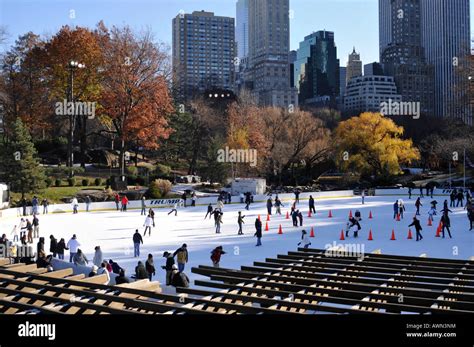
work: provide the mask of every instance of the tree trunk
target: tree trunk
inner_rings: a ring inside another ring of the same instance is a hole
[[[87,138],[86,134],[87,124],[87,116],[82,116],[81,119],[80,132],[81,130],[80,139],[80,143],[81,163],[81,167],[85,169],[85,159],[87,144]]]
[[[120,173],[121,179],[124,175],[125,177],[125,141],[122,139],[120,143],[120,147],[119,164]]]

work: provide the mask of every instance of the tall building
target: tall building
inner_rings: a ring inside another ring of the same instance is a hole
[[[290,44],[289,0],[249,0],[249,55],[248,66],[245,76],[245,84],[250,86],[260,105],[286,107],[298,104],[296,90],[290,86],[290,66],[288,57]]]
[[[327,31],[318,31],[305,37],[301,43],[297,52],[297,59],[295,63],[294,72],[295,85],[299,93],[299,104],[324,104],[325,106],[329,103],[335,106],[336,100],[340,93],[340,82],[339,61],[337,58],[337,50],[334,39],[334,33]]]
[[[339,95],[342,97],[344,97],[346,89],[346,73],[347,75],[346,67],[341,67],[339,68],[340,82],[340,91]]]
[[[348,81],[354,77],[362,76],[362,62],[360,59],[360,54],[355,51],[355,47],[354,46],[352,53],[349,54],[346,72],[346,80],[345,82],[347,86]]]
[[[421,7],[420,0],[379,0],[379,12],[386,17],[390,9],[390,19],[386,18],[380,19],[380,40],[381,60],[385,74],[394,77],[398,91],[402,96],[403,101],[420,103],[420,109],[422,114],[427,115],[432,115],[433,111],[434,98],[433,89],[433,72],[432,68],[426,61],[421,38]]]
[[[346,87],[346,92],[344,98],[344,114],[351,116],[358,115],[364,112],[380,112],[382,103],[387,102],[399,102],[402,100],[402,96],[397,93],[397,88],[394,81],[394,78],[390,76],[379,76],[373,75],[371,76],[361,76],[352,78],[348,83]]]
[[[235,31],[235,23],[234,18],[218,16],[211,12],[196,11],[191,14],[180,14],[173,19],[173,45],[172,50],[173,72],[173,83],[178,98],[185,101],[208,90],[232,90],[234,85]]]
[[[237,55],[239,58],[241,60],[248,56],[249,50],[249,0],[238,0],[236,4],[236,25],[235,40],[237,44]]]
[[[377,62],[372,62],[374,63],[365,64],[364,67],[364,75],[368,76],[377,75],[384,75],[383,68],[381,64]]]
[[[422,44],[425,49],[426,58],[428,62],[434,66],[434,83],[435,89],[434,106],[435,114],[439,116],[449,116],[462,118],[468,124],[473,125],[472,114],[467,105],[461,102],[468,89],[468,79],[458,71],[467,71],[463,66],[465,59],[470,53],[470,0],[421,0]]]

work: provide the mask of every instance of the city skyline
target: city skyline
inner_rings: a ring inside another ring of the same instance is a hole
[[[136,1],[122,0],[116,1],[106,0],[99,2],[85,0],[80,3],[70,0],[59,1],[51,0],[35,3],[19,0],[0,0],[0,22],[6,26],[9,36],[6,43],[1,47],[2,52],[7,50],[21,34],[31,31],[41,35],[50,36],[57,32],[62,25],[78,25],[92,28],[102,19],[107,26],[116,25],[127,25],[136,30],[150,28],[155,35],[156,40],[166,43],[172,49],[172,30],[169,23],[181,10],[187,13],[203,10],[213,12],[219,16],[236,17],[236,0],[184,0],[177,3],[170,0],[142,0]],[[290,0],[290,7],[290,49],[295,50],[304,37],[316,31],[323,30],[335,32],[339,58],[342,66],[346,65],[348,55],[355,46],[364,64],[379,61],[378,12],[378,0]],[[471,15],[471,37],[473,37],[474,15]],[[472,13],[474,6],[474,0],[470,0]],[[73,10],[76,18],[69,18]]]

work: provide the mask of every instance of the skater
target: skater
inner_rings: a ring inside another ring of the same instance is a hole
[[[470,228],[469,230],[470,232],[473,228],[474,214],[474,208],[473,204],[471,200],[467,200],[469,201],[466,204],[465,208],[467,211],[467,216],[468,220],[470,223]]]
[[[64,251],[69,249],[66,245],[64,238],[61,238],[57,245],[56,249],[58,257],[58,259],[63,260],[64,260]]]
[[[216,233],[219,234],[220,232],[220,228],[222,223],[222,217],[223,213],[218,209],[216,208],[213,213],[214,216],[215,226]]]
[[[209,215],[209,219],[211,219],[212,218],[213,208],[211,203],[210,202],[207,208],[207,212],[204,219],[207,219],[208,214]]]
[[[161,266],[166,272],[166,285],[169,286],[171,282],[171,278],[172,268],[175,263],[173,255],[166,251],[163,253],[163,257],[166,258],[166,262],[165,266]]]
[[[19,224],[20,232],[20,239],[24,236],[26,235],[27,229],[27,223],[25,219],[23,218],[21,218],[20,225]]]
[[[74,197],[72,200],[72,204],[71,202],[73,209],[73,214],[77,214],[78,212],[78,207],[79,205],[77,197]]]
[[[116,206],[116,210],[119,211],[120,207],[119,209],[119,205],[121,198],[120,200],[120,196],[119,194],[115,194],[114,198]]]
[[[36,214],[34,215],[33,216],[32,224],[33,226],[33,238],[38,238],[39,236],[39,220]]]
[[[171,285],[176,288],[179,287],[189,288],[189,279],[187,275],[183,272],[179,271],[175,264],[172,268],[171,279]]]
[[[216,208],[222,211],[224,207],[224,204],[222,200],[218,200],[216,206]]]
[[[144,234],[143,236],[146,236],[147,229],[149,233],[149,236],[151,236],[151,229],[153,225],[153,220],[149,214],[146,218],[143,226],[145,227]]]
[[[401,218],[402,220],[404,216],[405,207],[404,202],[401,198],[400,200],[399,198],[398,203],[399,212],[398,212]]]
[[[89,212],[90,211],[91,199],[88,195],[85,197],[86,211],[87,212]]]
[[[187,206],[186,203],[187,195],[185,191],[182,195],[181,199],[183,200],[183,205],[186,209]]]
[[[179,272],[183,272],[185,268],[185,266],[188,261],[188,255],[187,244],[184,244],[173,253],[173,257],[177,256],[176,257],[176,261],[178,265],[178,268]]]
[[[136,280],[147,279],[149,278],[149,275],[146,270],[145,267],[141,261],[138,261],[138,263],[136,267],[135,268],[135,278]],[[123,269],[122,270],[123,272]]]
[[[261,241],[262,235],[262,222],[257,218],[256,217],[255,225],[256,231],[254,235],[257,239],[257,243],[256,246],[258,247],[262,245]]]
[[[311,242],[310,242],[306,231],[304,230],[302,230],[302,234],[301,238],[302,242],[301,240],[298,244],[299,247],[302,243],[303,244],[303,248],[307,249],[311,244]]]
[[[195,192],[194,191],[191,198],[192,202],[191,206],[194,207],[196,206],[196,203],[197,197]]]
[[[408,191],[409,199],[411,199],[412,195],[412,188],[410,187],[409,186]]]
[[[457,194],[457,190],[456,189],[452,189],[454,190],[450,193],[450,207],[455,207],[455,202]]]
[[[221,255],[226,254],[225,250],[224,252],[222,246],[218,246],[212,251],[211,252],[211,260],[215,268],[219,268],[220,264]]]
[[[242,223],[243,225],[244,223],[245,214],[243,217],[240,210],[238,213],[238,220],[237,220],[239,228],[238,231],[238,235],[243,235],[242,227]]]
[[[26,222],[26,227],[28,234],[27,232],[28,243],[33,243],[33,226],[31,222],[27,219]]]
[[[433,185],[430,189],[430,197],[433,198],[434,191],[435,187]]]
[[[121,200],[121,210],[122,212],[126,212],[127,210],[127,206],[129,202],[129,201],[126,195],[123,195],[122,199]]]
[[[423,194],[423,188],[421,184],[419,188],[420,192],[419,198],[423,198],[424,197]]]
[[[70,251],[70,258],[69,262],[73,262],[73,259],[76,254],[78,250],[78,249],[81,245],[78,241],[76,236],[75,233],[69,241],[68,241],[66,249],[69,249]]]
[[[432,205],[429,211],[428,212],[429,217],[428,219],[432,222],[434,221],[434,217],[436,214],[436,210],[433,205]]]
[[[416,241],[419,241],[423,239],[423,237],[421,233],[422,228],[419,220],[418,220],[415,215],[413,218],[413,222],[409,225],[409,227],[413,226],[415,228],[416,232]]]
[[[309,210],[310,212],[315,214],[316,212],[315,207],[315,203],[314,199],[311,194],[309,198]]]
[[[358,237],[358,233],[361,229],[361,227],[359,221],[354,217],[353,217],[349,219],[349,226],[347,230],[346,231],[346,236],[348,236],[348,232],[352,229],[354,233],[354,237],[356,238]]]
[[[248,192],[246,193],[245,194],[245,205],[246,203],[245,209],[248,210],[249,210],[249,208],[251,201],[251,197],[249,192]]]
[[[423,206],[421,202],[420,197],[418,197],[415,203],[416,211],[416,215],[420,215],[420,206]]]
[[[393,219],[396,219],[399,213],[399,207],[398,200],[396,200],[393,206],[393,213],[394,211]]]
[[[11,234],[11,235],[13,242],[18,242],[19,240],[19,236],[18,227],[19,226],[15,225],[14,226],[10,234]]]
[[[103,262],[103,254],[101,249],[100,246],[96,246],[94,249],[95,253],[94,254],[93,260],[93,264],[97,266],[98,267],[100,267]]]
[[[144,195],[141,200],[141,215],[146,215],[146,200]]]
[[[365,203],[365,191],[363,188],[361,194],[362,205],[366,204]]]
[[[303,225],[303,216],[302,212],[298,210],[297,213],[297,215],[300,225],[301,228]]]
[[[39,201],[37,197],[38,196],[34,196],[32,200],[32,214],[34,215],[38,214],[38,211]]]
[[[154,228],[155,226],[155,213],[153,209],[151,207],[148,211],[148,213],[152,219],[152,223],[153,222],[152,224]]]
[[[299,199],[300,191],[297,189],[296,188],[294,192],[295,198],[295,205],[299,203]]]
[[[176,203],[173,205],[173,209],[167,214],[169,215],[174,212],[176,217],[177,215],[178,203]]]
[[[49,203],[47,199],[45,198],[44,198],[41,203],[41,204],[43,207],[43,214],[48,214],[48,207]]]
[[[460,207],[464,207],[463,205],[464,197],[464,193],[462,189],[459,189],[459,190],[456,197],[457,197],[457,202],[456,207],[459,207],[460,204]]]
[[[276,210],[276,214],[281,215],[281,206],[283,206],[282,202],[281,201],[278,197],[279,196],[276,196],[274,206],[275,204]]]
[[[81,249],[77,249],[77,254],[76,252],[73,258],[73,263],[77,266],[86,266],[88,263],[89,262],[87,258],[83,253]]]
[[[155,268],[152,254],[148,254],[148,257],[145,264],[145,268],[148,274],[148,277],[149,281],[152,281],[152,278],[155,274]]]
[[[267,204],[266,202],[267,209],[267,213],[268,215],[272,215],[272,209],[273,205],[271,197],[267,199]]]
[[[451,239],[452,237],[450,231],[450,219],[447,213],[443,213],[443,215],[441,218],[442,228],[442,232],[443,236],[441,237],[445,238],[445,228],[448,232],[448,234]]]
[[[134,252],[134,257],[139,257],[140,255],[140,245],[143,244],[143,239],[141,235],[138,230],[137,228],[133,236]]]
[[[292,210],[291,214],[293,226],[296,227],[298,226],[298,220],[297,222],[298,214],[299,211],[295,210],[292,208]]]

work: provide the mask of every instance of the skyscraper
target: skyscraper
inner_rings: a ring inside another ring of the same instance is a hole
[[[334,40],[334,33],[327,31],[318,31],[307,36],[300,44],[297,54],[294,70],[295,85],[299,92],[299,100],[300,104],[331,104],[335,106],[336,100],[340,92],[339,60],[337,58],[337,49]]]
[[[435,89],[434,106],[435,114],[439,116],[449,116],[462,118],[468,124],[473,125],[472,114],[467,106],[459,101],[463,99],[463,94],[467,93],[468,85],[468,80],[466,76],[461,74],[466,56],[470,55],[470,0],[421,0],[422,44],[425,49],[426,58],[428,62],[434,66],[434,83]]]
[[[235,35],[235,23],[234,18],[218,16],[211,12],[196,11],[191,14],[180,14],[173,19],[173,45],[172,49],[173,63],[173,82],[178,98],[185,101],[210,89],[219,89],[232,90],[234,81]]]
[[[236,4],[236,27],[235,40],[237,44],[237,55],[241,60],[248,56],[249,44],[249,32],[248,34],[249,26],[249,0],[238,0]]]
[[[421,39],[421,11],[420,0],[379,0],[379,12],[386,18],[380,19],[380,38],[381,62],[386,74],[394,77],[398,91],[402,96],[402,100],[408,102],[420,102],[421,113],[425,115],[432,115],[433,111],[433,73],[432,68],[426,61]],[[390,11],[390,20],[386,17]]]
[[[355,51],[355,47],[354,46],[352,53],[349,54],[346,72],[346,85],[351,78],[355,77],[362,76],[362,62],[360,59],[360,54]]]
[[[249,0],[249,54],[248,67],[245,74],[246,84],[251,85],[253,91],[260,105],[288,107],[288,105],[297,105],[296,91],[290,85],[290,66],[288,57],[290,44],[289,5],[289,0]]]

